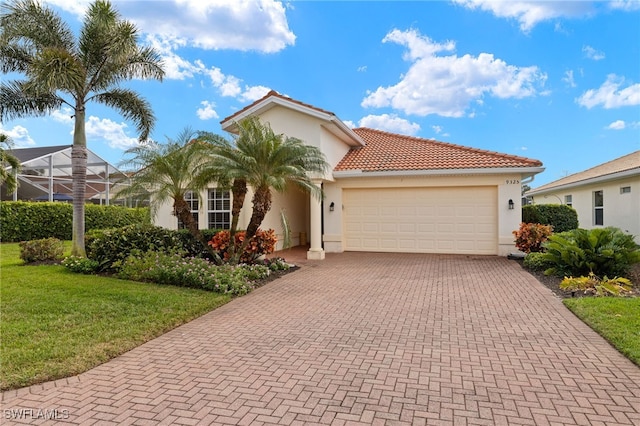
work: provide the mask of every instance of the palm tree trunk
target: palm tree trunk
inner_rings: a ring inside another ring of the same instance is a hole
[[[270,209],[272,202],[272,196],[269,187],[260,187],[257,188],[252,200],[253,204],[253,209],[251,218],[245,234],[245,238],[241,247],[236,255],[239,259],[238,253],[242,254],[250,241],[256,234],[266,215]],[[233,260],[237,263],[236,259]]]
[[[75,112],[73,143],[71,155],[72,159],[73,205],[72,228],[72,255],[82,257],[86,257],[85,244],[84,238],[85,234],[85,219],[84,215],[85,211],[86,182],[87,154],[85,126],[85,109],[83,103],[80,106],[76,107]]]
[[[222,261],[218,254],[208,243],[204,238],[198,227],[198,224],[192,215],[190,205],[185,201],[183,197],[176,197],[174,201],[174,210],[176,215],[196,240],[199,241],[212,256],[215,263],[221,265]]]
[[[233,183],[232,188],[232,197],[233,201],[232,208],[232,222],[230,228],[230,240],[228,252],[230,259],[235,259],[235,255],[238,250],[235,243],[235,235],[237,231],[237,227],[239,220],[239,216],[244,203],[245,198],[247,191],[247,183],[245,178],[236,178]]]

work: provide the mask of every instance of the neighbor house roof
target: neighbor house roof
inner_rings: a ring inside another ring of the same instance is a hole
[[[535,194],[584,184],[593,183],[604,180],[609,180],[634,175],[640,175],[640,150],[629,154],[591,168],[584,171],[573,174],[549,183],[529,191],[526,195],[535,195]]]
[[[337,173],[355,170],[366,172],[413,171],[428,170],[477,169],[521,168],[538,168],[542,166],[541,162],[533,159],[478,149],[427,139],[402,135],[366,128],[358,128],[353,130],[365,141],[365,146],[352,148],[338,164],[334,169]]]
[[[21,163],[23,163],[46,156],[55,153],[59,152],[72,147],[72,145],[62,145],[58,146],[35,147],[27,148],[19,148],[10,150],[10,153],[16,157]]]

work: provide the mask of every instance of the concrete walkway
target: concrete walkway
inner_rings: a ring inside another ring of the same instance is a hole
[[[15,416],[22,409],[29,423],[46,424],[41,416],[55,414],[60,421],[78,424],[339,424],[574,425],[640,425],[640,370],[562,306],[561,301],[513,262],[503,258],[434,255],[328,254],[326,261],[301,261],[302,268],[88,372],[71,378],[2,394],[2,425],[18,423]]]

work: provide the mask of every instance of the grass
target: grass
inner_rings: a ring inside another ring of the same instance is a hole
[[[75,274],[58,265],[25,266],[19,258],[19,244],[0,244],[0,388],[5,390],[70,376],[83,372],[140,345],[229,301],[231,297],[201,290],[134,282],[105,277]]]
[[[630,298],[602,297],[584,297],[573,299],[564,299],[564,304],[577,316],[607,340],[623,354],[640,367],[640,297]]]

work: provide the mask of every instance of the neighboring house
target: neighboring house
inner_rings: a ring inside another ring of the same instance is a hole
[[[272,92],[223,120],[222,129],[235,134],[238,122],[249,116],[257,116],[277,133],[298,138],[321,149],[331,167],[325,176],[315,176],[314,182],[324,190],[324,200],[318,200],[293,188],[285,194],[275,194],[272,208],[262,225],[264,229],[272,228],[282,236],[281,211],[288,217],[295,244],[304,244],[307,236],[310,244],[308,259],[323,259],[325,252],[351,251],[506,255],[515,250],[512,231],[518,228],[521,218],[521,184],[543,170],[541,161],[365,128],[351,129],[333,113]],[[190,201],[201,228],[229,228],[231,203],[229,191],[212,188],[201,195],[204,202],[201,206],[196,194],[192,194]],[[171,205],[167,204],[160,209],[155,222],[170,229],[178,226],[177,218],[171,215]],[[251,202],[247,202],[241,216],[241,226],[247,225],[251,212]]]
[[[532,198],[535,204],[563,204],[571,206],[578,212],[579,227],[587,229],[608,226],[618,227],[624,231],[635,236],[636,241],[640,244],[640,150],[586,170],[560,179],[530,191],[526,195]]]
[[[0,193],[1,200],[50,201],[60,201],[71,202],[72,193],[71,144],[61,146],[52,146],[14,149],[8,151],[20,161],[22,168],[17,176],[19,184],[17,191],[11,194],[7,194],[3,184]],[[88,149],[86,196],[88,202],[107,205],[111,202],[116,183],[126,177],[123,173]]]

